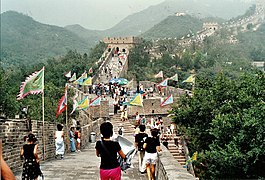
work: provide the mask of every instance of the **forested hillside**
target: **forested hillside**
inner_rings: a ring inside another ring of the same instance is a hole
[[[86,29],[83,27],[77,24],[73,25],[69,25],[64,27],[66,29],[74,33],[79,37],[82,39],[83,39],[90,44],[95,45],[100,41],[98,40],[102,40],[105,36],[104,37],[104,32],[102,31],[94,30],[90,30]]]
[[[250,51],[250,56],[253,60],[258,61],[265,61],[265,23],[264,23],[256,30],[255,31],[251,30],[250,31],[245,33],[241,33],[238,37],[240,42],[244,44],[244,48],[249,51]]]
[[[192,33],[196,34],[196,32],[202,29],[203,22],[199,19],[191,16],[189,15],[186,15],[182,16],[170,16],[164,20],[157,24],[149,30],[143,34],[141,36],[147,39],[169,38],[178,38],[178,39],[190,33]]]
[[[65,54],[69,50],[76,50],[82,53],[88,52],[91,47],[91,43],[84,40],[79,37],[75,34],[63,28],[39,23],[30,17],[13,11],[9,11],[1,14],[1,62],[4,67],[11,65],[23,65],[35,64],[40,62],[44,62],[49,58],[59,56]]]
[[[39,71],[45,65],[45,80],[44,84],[45,98],[45,120],[50,121],[54,121],[57,108],[59,99],[60,99],[64,92],[66,80],[68,79],[63,75],[67,72],[71,70],[73,74],[75,72],[78,78],[85,70],[88,71],[92,66],[95,73],[97,72],[98,67],[100,64],[95,63],[99,59],[106,48],[106,45],[103,43],[99,43],[91,50],[89,55],[85,54],[81,54],[74,50],[70,50],[59,58],[51,58],[47,60],[47,64],[41,63],[37,63],[34,65],[22,65],[15,67],[4,68],[0,66],[0,116],[12,118],[17,114],[21,113],[20,111],[22,107],[26,105],[30,106],[29,112],[29,117],[32,119],[39,119],[42,117],[41,112],[41,95],[31,95],[17,102],[16,96],[18,95],[20,86],[23,81],[31,74],[36,71]],[[64,117],[60,116],[59,121],[63,120]],[[69,91],[69,98],[72,94]]]

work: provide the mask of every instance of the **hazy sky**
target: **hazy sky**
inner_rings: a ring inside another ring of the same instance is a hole
[[[94,29],[101,30],[110,28],[116,24],[127,16],[133,13],[138,12],[152,5],[159,4],[165,0],[1,0],[1,13],[10,10],[12,10],[26,14],[32,17],[36,20],[42,23],[55,25],[62,26],[74,24],[79,24],[86,28],[90,29]]]

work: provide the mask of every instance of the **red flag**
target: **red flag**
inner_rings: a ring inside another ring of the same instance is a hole
[[[89,74],[92,74],[93,72],[92,66],[89,70]]]
[[[67,106],[67,91],[65,91],[65,93],[61,98],[59,102],[56,114],[57,119],[59,115],[65,110],[66,110]]]

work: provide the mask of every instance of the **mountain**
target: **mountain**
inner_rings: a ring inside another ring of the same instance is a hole
[[[137,36],[145,32],[169,16],[173,15],[177,12],[184,12],[191,15],[196,16],[200,18],[211,17],[217,17],[228,20],[229,19],[245,13],[246,10],[252,5],[252,1],[234,0],[180,0],[167,0],[159,4],[152,6],[142,11],[133,14],[128,16],[117,24],[111,28],[104,31],[94,31],[96,34],[100,33],[101,37],[110,36],[108,37],[127,36]],[[80,30],[70,29],[72,32],[79,33]],[[93,31],[88,30],[87,36]]]
[[[83,53],[88,51],[91,46],[89,43],[79,37],[75,34],[61,27],[53,26],[39,23],[30,17],[13,11],[9,11],[1,14],[1,62],[4,67],[6,67],[9,65],[19,65],[23,64],[25,65],[32,64],[40,62],[45,62],[46,59],[57,56],[64,55],[69,50],[76,50]]]
[[[86,40],[86,41],[91,43],[92,44],[96,44],[101,38],[102,40],[104,36],[104,32],[103,31],[95,30],[89,30],[77,24],[73,25],[69,25],[64,27],[66,29],[74,33],[80,37],[81,38]]]
[[[132,35],[136,36],[141,34],[153,27],[155,25],[169,16],[174,14],[177,12],[184,12],[191,15],[197,16],[201,18],[208,17],[217,17],[222,18],[227,20],[231,18],[245,13],[246,10],[250,7],[252,3],[238,0],[221,0],[223,1],[217,0],[167,0],[157,5],[152,6],[140,12],[130,15],[124,19],[119,23],[110,29],[105,33],[111,36],[132,36]]]
[[[180,38],[185,35],[186,35],[191,32],[194,33],[202,29],[203,23],[199,18],[193,17],[189,15],[185,15],[183,16],[170,16],[153,27],[141,35],[143,37],[147,39],[167,38]]]

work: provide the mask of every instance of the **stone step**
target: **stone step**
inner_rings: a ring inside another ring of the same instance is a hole
[[[173,158],[177,159],[178,162],[182,162],[186,163],[186,160],[184,159],[179,159],[175,157]]]
[[[179,153],[178,149],[170,149],[168,150],[172,153]]]
[[[174,156],[180,156],[180,153],[178,152],[169,152]]]
[[[185,156],[179,155],[173,155],[173,157],[179,160],[182,160],[186,161],[186,160]]]

